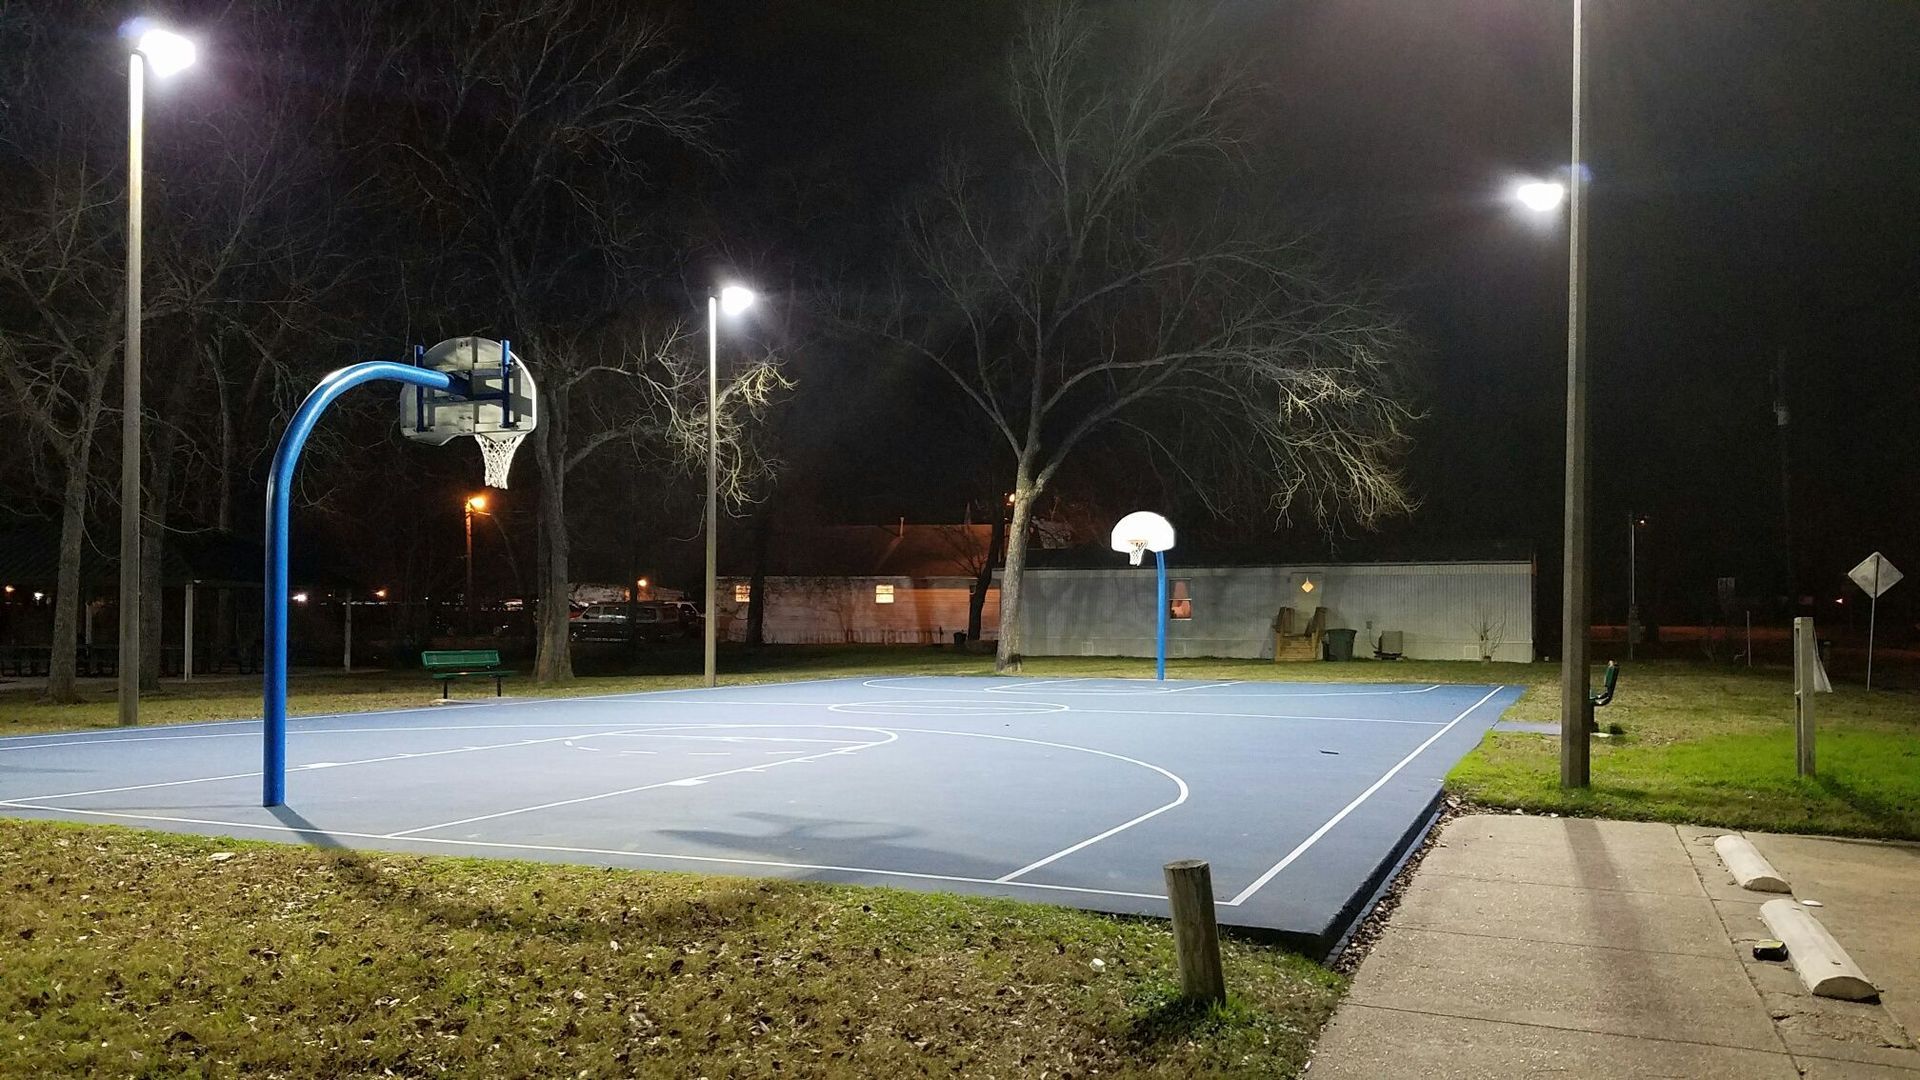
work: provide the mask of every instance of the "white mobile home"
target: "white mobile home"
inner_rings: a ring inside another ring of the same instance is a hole
[[[1401,656],[1417,659],[1481,659],[1520,662],[1533,661],[1534,567],[1530,561],[1479,561],[1219,566],[1169,566],[1170,589],[1169,656],[1273,658],[1275,647],[1274,625],[1281,609],[1292,609],[1295,629],[1305,627],[1318,608],[1326,608],[1324,628],[1356,631],[1355,656],[1372,656],[1384,634],[1399,634]],[[1154,653],[1157,603],[1153,564],[1149,558],[1141,567],[1028,569],[1022,615],[1025,651],[1031,655],[1100,655],[1149,656]]]

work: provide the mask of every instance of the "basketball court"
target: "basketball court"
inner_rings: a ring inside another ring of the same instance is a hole
[[[538,859],[624,867],[808,879],[984,894],[1128,913],[1165,915],[1160,866],[1181,857],[1209,859],[1222,922],[1276,934],[1311,952],[1334,944],[1429,817],[1443,776],[1520,694],[1519,688],[1484,685],[1335,684],[935,677],[850,679],[561,699],[484,698],[401,711],[289,718],[285,806],[260,806],[262,726],[258,720],[19,737],[0,740],[0,813],[342,847]]]

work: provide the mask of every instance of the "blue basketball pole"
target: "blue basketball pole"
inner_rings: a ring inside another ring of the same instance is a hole
[[[1164,682],[1166,675],[1166,665],[1169,607],[1168,582],[1164,552],[1156,551],[1158,607],[1156,669],[1156,679]]]
[[[263,783],[263,807],[284,805],[286,756],[287,631],[289,510],[295,470],[303,447],[325,410],[346,391],[369,381],[391,380],[445,392],[466,383],[442,371],[385,361],[371,361],[339,369],[324,377],[298,408],[276,450],[267,485],[264,635],[265,642]]]

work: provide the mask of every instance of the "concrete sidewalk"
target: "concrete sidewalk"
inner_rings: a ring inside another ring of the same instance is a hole
[[[1920,846],[1765,834],[1746,834],[1792,883],[1797,897],[1823,902],[1814,912],[1882,991],[1881,1005],[1813,999],[1787,964],[1754,961],[1749,945],[1768,935],[1758,907],[1774,895],[1745,892],[1732,884],[1711,846],[1720,831],[1658,824],[1479,814],[1450,821],[1428,855],[1322,1039],[1307,1075],[1312,1080],[1368,1080],[1513,1077],[1661,1077],[1744,1080],[1920,1080],[1920,916]]]

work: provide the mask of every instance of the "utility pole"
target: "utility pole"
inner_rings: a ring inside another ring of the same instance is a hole
[[[1587,171],[1582,157],[1583,107],[1585,94],[1583,0],[1573,0],[1573,41],[1569,257],[1565,506],[1561,696],[1561,785],[1565,788],[1585,788],[1590,780],[1590,737],[1587,727],[1589,682],[1590,610],[1588,550],[1589,465],[1585,358],[1587,269],[1586,265]]]
[[[1772,382],[1781,492],[1782,553],[1784,558],[1785,580],[1789,611],[1796,609],[1800,594],[1793,551],[1794,539],[1792,520],[1790,453],[1790,413],[1787,390],[1787,349],[1783,346],[1777,350]]]

